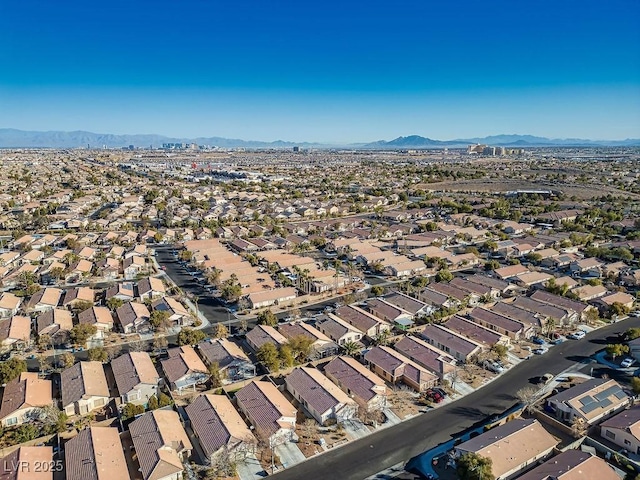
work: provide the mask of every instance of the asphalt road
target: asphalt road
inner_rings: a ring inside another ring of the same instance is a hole
[[[534,357],[517,365],[483,388],[456,401],[397,425],[379,431],[363,439],[352,442],[284,470],[275,475],[278,480],[296,479],[317,480],[333,479],[360,480],[403,462],[457,436],[461,432],[492,415],[500,413],[517,403],[515,393],[521,388],[529,384],[531,378],[547,373],[558,374],[576,363],[582,363],[612,340],[616,334],[629,328],[640,326],[640,319],[631,318],[590,333],[582,340],[571,341],[552,347],[547,354]]]

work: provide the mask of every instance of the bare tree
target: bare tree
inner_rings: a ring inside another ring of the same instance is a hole
[[[525,410],[529,411],[532,405],[535,403],[539,389],[531,386],[527,386],[520,389],[516,392],[516,398],[525,405]]]

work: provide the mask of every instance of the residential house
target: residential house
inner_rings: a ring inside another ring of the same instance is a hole
[[[56,308],[60,301],[62,294],[62,290],[51,287],[47,287],[36,292],[31,298],[28,304],[28,310],[38,312],[42,312]]]
[[[334,419],[339,423],[352,419],[357,415],[358,408],[356,402],[340,389],[316,368],[298,367],[285,377],[286,390],[316,419],[321,426],[330,419]]]
[[[78,314],[78,320],[79,324],[84,324],[95,325],[98,331],[105,332],[112,331],[114,323],[112,315],[108,308],[99,306],[95,306],[83,311]]]
[[[340,346],[350,342],[359,342],[363,336],[362,332],[343,320],[331,314],[328,314],[316,322],[316,328],[331,339]]]
[[[328,356],[335,355],[338,351],[338,345],[323,333],[313,326],[304,322],[293,322],[278,325],[278,331],[289,341],[297,337],[301,336],[309,338],[312,342],[310,356],[314,358],[323,358]]]
[[[17,314],[19,309],[22,302],[21,298],[7,292],[3,292],[0,296],[0,318],[7,318]]]
[[[546,302],[542,302],[530,297],[519,296],[513,301],[513,305],[530,311],[538,315],[545,320],[550,319],[554,320],[556,325],[571,324],[578,320],[578,316],[576,312],[571,309],[568,309],[559,305],[552,305]]]
[[[490,350],[494,345],[498,344],[507,346],[511,345],[509,336],[501,334],[495,331],[482,326],[472,321],[455,314],[447,320],[442,326],[465,337],[481,345],[486,350]]]
[[[67,415],[71,416],[76,414],[85,415],[94,410],[105,406],[109,401],[109,391],[102,363],[97,361],[81,361],[61,373],[62,408]]]
[[[134,288],[134,284],[131,282],[122,282],[108,288],[105,292],[105,302],[114,297],[126,302],[133,301],[135,297]]]
[[[111,366],[117,387],[123,404],[130,403],[146,406],[150,397],[154,395],[157,399],[159,395],[159,385],[161,380],[151,359],[147,352],[128,352],[116,358],[111,361]]]
[[[143,303],[145,299],[153,299],[157,297],[161,297],[166,294],[166,290],[164,284],[160,278],[152,277],[148,277],[140,280],[137,284],[137,296]]]
[[[145,262],[144,258],[136,255],[137,256],[131,256],[123,260],[123,270],[124,278],[128,280],[134,279],[141,274],[145,267]]]
[[[254,351],[258,351],[265,343],[271,343],[278,347],[285,344],[287,341],[286,337],[279,333],[275,328],[268,325],[257,325],[246,334],[246,340],[248,344]]]
[[[63,298],[62,302],[62,306],[69,308],[74,308],[79,305],[85,302],[94,303],[95,297],[95,293],[93,289],[88,287],[75,287],[67,290]]]
[[[570,263],[569,268],[570,272],[575,276],[579,275],[593,277],[600,277],[603,264],[596,258],[592,257],[577,260]]]
[[[105,426],[91,426],[82,430],[74,437],[67,441],[64,445],[65,471],[67,480],[103,480],[126,479],[130,478],[124,451],[118,428]]]
[[[368,301],[366,307],[369,311],[371,313],[377,317],[385,321],[395,325],[401,330],[405,330],[414,323],[412,319],[414,315],[400,308],[385,301],[382,299],[376,298]]]
[[[161,361],[162,368],[168,380],[172,390],[176,390],[181,393],[184,388],[193,388],[195,391],[196,385],[204,383],[208,380],[210,376],[207,368],[198,355],[192,346],[187,345],[169,349],[167,359]]]
[[[193,447],[186,432],[183,427],[177,412],[166,409],[158,409],[146,413],[135,420],[128,426],[140,467],[143,480],[179,480],[183,478],[184,464],[190,456]]]
[[[604,308],[609,309],[613,306],[614,303],[621,305],[629,311],[633,309],[635,298],[631,295],[627,293],[623,292],[617,292],[601,297],[598,301],[599,304],[603,305]]]
[[[54,309],[45,311],[38,316],[35,321],[36,329],[36,333],[39,335],[54,335],[58,330],[69,331],[73,328],[73,320],[71,312],[64,309],[56,308]]]
[[[544,429],[542,425],[535,419],[525,419],[517,418],[502,425],[491,429],[455,447],[455,452],[459,455],[467,453],[473,453],[492,460],[492,475],[497,480],[501,480],[509,478],[550,455],[559,441]]]
[[[346,305],[337,309],[334,313],[334,315],[356,328],[366,336],[373,339],[382,333],[390,331],[392,327],[388,322],[384,321],[365,311],[355,306],[350,305]]]
[[[31,329],[31,320],[29,317],[15,315],[11,319],[0,321],[0,345],[3,347],[10,347],[20,341],[23,345],[27,345],[30,341]]]
[[[477,307],[469,312],[469,317],[472,321],[489,329],[497,332],[502,335],[505,335],[514,340],[518,340],[522,338],[526,338],[525,325],[518,321],[486,309]]]
[[[52,390],[52,384],[51,380],[40,379],[38,373],[32,372],[22,372],[19,377],[7,383],[4,388],[0,410],[0,421],[3,427],[15,426],[35,421],[40,415],[40,409],[46,407],[53,405]]]
[[[147,308],[144,304],[135,302],[130,302],[123,305],[116,310],[116,318],[123,333],[127,334],[136,332],[140,326],[148,322],[150,318],[150,314]]]
[[[324,368],[324,374],[333,382],[358,403],[361,407],[370,412],[384,409],[387,405],[387,396],[389,392],[385,382],[359,362],[352,357],[344,356],[339,356],[330,361]]]
[[[191,315],[187,309],[176,299],[171,297],[163,297],[154,301],[151,306],[153,310],[163,311],[168,312],[170,321],[179,325],[186,325],[191,323]]]
[[[54,469],[44,467],[36,471],[35,465],[47,466],[54,465],[53,460],[53,447],[49,446],[21,446],[10,453],[0,460],[0,477],[3,480],[53,480],[54,476]],[[27,466],[33,466],[33,468],[15,468],[22,465]]]
[[[424,315],[429,315],[435,311],[435,308],[428,304],[403,293],[396,291],[384,297],[384,301],[408,313],[413,317]]]
[[[440,350],[424,341],[414,336],[409,335],[402,338],[394,345],[394,349],[409,359],[436,375],[442,380],[447,375],[455,370],[456,361],[452,356]]]
[[[376,346],[366,352],[364,359],[366,364],[378,375],[389,382],[394,384],[400,382],[404,383],[419,392],[423,391],[434,386],[438,383],[438,376],[437,376],[409,359],[400,353],[386,346]]]
[[[619,480],[620,478],[614,470],[608,465],[606,461],[591,453],[578,450],[566,450],[534,468],[518,478],[518,480]]]
[[[430,344],[443,351],[449,354],[459,361],[464,362],[469,361],[472,356],[476,355],[482,351],[483,347],[479,344],[456,333],[440,325],[430,324],[421,332],[420,336]]]
[[[284,287],[282,288],[273,288],[275,289],[250,293],[247,297],[248,302],[251,309],[255,309],[272,306],[273,305],[280,305],[293,300],[297,297],[297,290],[293,287]]]
[[[206,394],[197,396],[190,404],[185,407],[185,412],[197,440],[204,454],[208,464],[214,464],[217,456],[221,453],[229,454],[232,459],[241,460],[245,453],[252,453],[255,448],[257,441],[227,396]]]
[[[600,424],[600,436],[634,454],[640,454],[640,406],[636,406],[623,410],[611,417]]]
[[[546,399],[546,404],[549,409],[554,412],[557,418],[569,424],[573,423],[575,419],[580,419],[590,425],[597,423],[601,420],[610,417],[616,412],[625,408],[630,403],[630,398],[621,388],[615,380],[597,379],[593,378]]]
[[[235,398],[239,409],[254,428],[254,433],[257,438],[266,442],[272,447],[294,439],[297,414],[297,410],[270,381],[254,381],[237,391]]]
[[[197,345],[198,350],[207,365],[217,364],[223,379],[223,383],[230,383],[251,378],[256,375],[256,368],[254,364],[239,346],[235,343],[225,338],[219,339],[208,339],[201,342]]]

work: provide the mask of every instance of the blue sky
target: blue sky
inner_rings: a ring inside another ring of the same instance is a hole
[[[640,138],[640,2],[636,0],[436,1],[253,1],[183,0],[179,1],[115,0],[104,2],[33,0],[12,0],[0,5],[0,127],[40,130],[86,130],[105,133],[156,133],[175,136],[216,136],[260,140],[320,141],[336,143],[370,141],[414,134],[443,139],[510,133],[601,139]]]

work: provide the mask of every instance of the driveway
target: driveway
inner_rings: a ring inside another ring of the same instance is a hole
[[[264,478],[264,470],[255,455],[251,454],[246,457],[243,461],[238,463],[237,468],[238,477],[242,480],[255,480]]]
[[[306,458],[299,448],[295,443],[291,442],[286,442],[276,446],[274,449],[277,455],[278,455],[283,466],[286,468],[290,467],[305,460]]]

